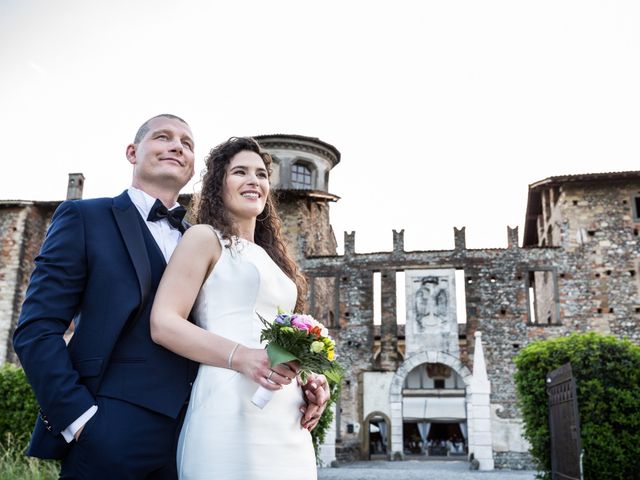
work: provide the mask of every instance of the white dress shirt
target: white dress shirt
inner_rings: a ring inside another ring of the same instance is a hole
[[[129,187],[127,192],[133,203],[137,209],[159,247],[166,261],[168,262],[182,235],[177,229],[170,227],[167,219],[163,219],[153,222],[147,220],[150,211],[156,199],[152,197],[145,192],[134,187]],[[65,429],[61,433],[68,444],[73,440],[76,433],[82,427],[91,419],[98,409],[97,405],[93,405]],[[180,205],[178,202],[168,210],[170,210]]]
[[[166,218],[153,222],[146,220],[152,207],[156,200],[145,192],[131,186],[128,190],[128,194],[142,217],[164,256],[165,260],[168,262],[180,239],[182,234],[176,229],[171,227]],[[170,210],[180,205],[177,201],[169,210]]]

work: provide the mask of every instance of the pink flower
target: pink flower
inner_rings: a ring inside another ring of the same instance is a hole
[[[314,326],[318,323],[311,315],[305,314],[299,314],[295,316],[299,319],[300,319],[310,326]]]
[[[304,317],[310,317],[307,315],[296,315],[291,317],[291,325],[299,329],[299,330],[303,330],[308,331],[311,327],[312,326],[310,321],[306,318]]]

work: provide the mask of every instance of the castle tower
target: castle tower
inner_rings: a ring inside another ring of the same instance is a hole
[[[523,246],[530,249],[548,247],[566,252],[568,264],[561,266],[553,264],[529,273],[528,283],[531,294],[530,319],[537,325],[566,325],[574,329],[579,325],[581,330],[589,330],[628,338],[636,342],[640,341],[638,289],[640,212],[640,171],[555,176],[533,183],[529,187]]]
[[[82,173],[69,173],[67,192],[66,200],[73,200],[82,199],[83,193],[83,189],[85,178]]]

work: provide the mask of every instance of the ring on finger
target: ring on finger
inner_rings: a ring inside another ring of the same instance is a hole
[[[274,370],[271,370],[269,374],[266,378],[268,379],[266,380],[270,380],[273,374],[275,373]]]
[[[286,363],[285,363],[281,365],[288,369],[295,374],[297,374],[297,371],[289,365]]]
[[[291,379],[288,375],[285,375],[279,372],[277,372],[274,370],[273,372],[279,375],[288,381],[292,380]]]

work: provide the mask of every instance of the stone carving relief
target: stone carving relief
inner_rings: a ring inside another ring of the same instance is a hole
[[[439,351],[448,353],[455,356],[459,355],[455,292],[455,270],[406,270],[405,274],[407,318],[406,325],[406,336],[407,354],[423,351]]]

